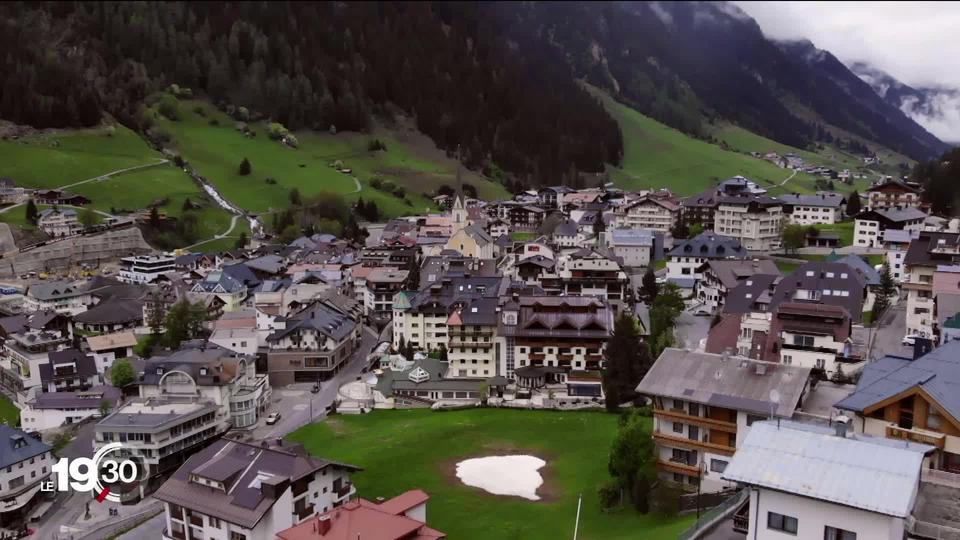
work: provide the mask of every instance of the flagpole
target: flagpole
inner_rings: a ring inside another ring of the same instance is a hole
[[[575,526],[573,537],[573,540],[577,539],[580,515],[582,499],[582,494],[583,493],[579,494],[576,517]]]

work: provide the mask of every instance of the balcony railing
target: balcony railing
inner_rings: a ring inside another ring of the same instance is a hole
[[[680,409],[660,409],[653,412],[655,416],[669,420],[687,423],[731,433],[736,433],[737,427],[736,423],[705,417],[691,415]]]
[[[314,505],[310,504],[304,506],[301,510],[293,512],[297,519],[294,521],[299,522],[313,515],[314,513]]]
[[[700,450],[707,450],[728,456],[733,456],[735,452],[735,448],[710,442],[674,436],[663,433],[654,433],[653,437],[656,442],[665,446],[687,449]]]
[[[886,437],[890,438],[910,441],[922,444],[926,444],[934,446],[940,449],[944,448],[946,440],[945,434],[941,433],[917,428],[909,429],[900,427],[895,424],[889,424],[886,429]]]
[[[337,494],[338,498],[342,498],[350,495],[353,487],[352,483],[347,483],[342,486],[334,492]]]

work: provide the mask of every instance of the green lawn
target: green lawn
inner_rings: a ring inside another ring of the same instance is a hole
[[[538,236],[536,232],[518,231],[514,231],[510,233],[510,239],[514,241],[523,241],[523,242],[535,240]]]
[[[718,181],[737,175],[742,175],[755,181],[762,186],[770,187],[781,182],[791,173],[768,162],[737,152],[724,150],[717,145],[692,138],[685,134],[658,122],[616,101],[604,92],[592,87],[588,87],[620,124],[624,139],[624,158],[621,168],[613,168],[612,175],[618,185],[628,189],[668,187],[679,195],[693,195],[710,187]],[[808,176],[801,173],[798,177]]]
[[[833,233],[839,235],[840,243],[841,246],[851,246],[853,242],[854,230],[855,223],[852,220],[835,224],[818,224],[813,226],[822,232]]]
[[[22,186],[41,188],[53,188],[92,178],[116,170],[155,162],[161,157],[146,145],[137,134],[121,125],[113,127],[68,132],[54,135],[38,135],[22,138],[16,141],[0,140],[0,160],[4,177],[8,176]]]
[[[8,425],[13,426],[17,426],[19,422],[19,418],[20,412],[14,403],[4,396],[0,395],[0,420],[1,420]]]
[[[800,265],[799,263],[788,262],[779,260],[774,260],[775,264],[780,271],[784,276],[788,275],[794,272]]]
[[[172,135],[174,147],[204,176],[210,180],[230,201],[244,208],[257,212],[282,209],[288,207],[290,191],[295,188],[304,196],[324,191],[342,194],[352,201],[359,196],[376,202],[383,213],[392,216],[422,212],[433,206],[425,194],[431,195],[442,184],[455,185],[456,165],[425,138],[415,132],[378,128],[372,134],[344,133],[333,135],[323,132],[304,131],[296,133],[299,143],[297,150],[268,138],[266,125],[261,122],[250,126],[258,134],[251,139],[235,129],[236,122],[210,105],[200,101],[184,101],[180,103],[181,120],[174,122],[159,117],[157,123]],[[507,194],[502,186],[467,172],[463,180],[475,186],[483,199],[503,198]],[[402,199],[370,187],[369,182],[376,175],[405,187],[408,204]],[[387,151],[367,152],[367,142],[376,137],[386,144]],[[252,174],[242,177],[237,170],[243,157],[252,164]],[[350,174],[342,173],[329,165],[339,159]],[[193,111],[197,106],[204,108],[204,116]],[[359,180],[362,190],[358,193],[354,176]],[[267,183],[266,178],[275,179],[275,184]],[[211,125],[210,120],[215,119],[218,125]]]
[[[312,454],[357,465],[365,470],[353,476],[360,496],[369,499],[394,496],[408,489],[421,488],[431,495],[427,513],[429,525],[459,540],[568,538],[572,536],[578,495],[583,495],[579,540],[673,539],[694,521],[692,517],[667,519],[623,509],[612,512],[601,511],[596,490],[608,480],[607,463],[609,447],[617,429],[617,416],[596,412],[558,412],[485,409],[437,413],[427,410],[381,411],[359,416],[335,416],[323,422],[307,426],[290,435],[291,439],[303,442]],[[541,472],[545,477],[544,500],[533,502],[518,498],[496,496],[462,485],[455,476],[455,464],[462,459],[508,453],[528,453],[543,458],[548,464]]]

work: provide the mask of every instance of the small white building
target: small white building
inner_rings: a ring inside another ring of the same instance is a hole
[[[884,231],[882,239],[885,251],[886,262],[890,270],[891,275],[897,283],[903,282],[906,275],[904,260],[908,249],[912,240],[920,234],[917,231],[909,230],[888,229]]]
[[[749,490],[749,513],[747,538],[761,540],[782,540],[788,538],[803,540],[900,540],[907,538],[908,524],[917,499],[924,456],[933,447],[902,441],[897,441],[852,434],[843,418],[836,421],[836,430],[788,421],[755,422],[723,475],[724,480],[734,481]]]
[[[843,220],[846,198],[838,193],[828,192],[819,192],[813,195],[799,195],[789,194],[778,197],[784,204],[784,211],[790,224],[804,225],[825,224],[836,224]]]
[[[853,245],[859,247],[881,247],[885,231],[892,229],[920,232],[927,214],[915,207],[908,207],[904,209],[868,210],[855,215],[855,223]]]
[[[92,336],[85,338],[88,346],[95,360],[98,373],[102,374],[109,368],[110,368],[115,360],[133,356],[133,349],[138,343],[133,331],[128,330],[126,331],[96,336]]]
[[[111,386],[97,386],[85,391],[42,393],[38,394],[36,398],[26,403],[20,414],[21,422],[24,429],[31,431],[42,431],[61,427],[79,422],[87,418],[101,415],[101,408],[105,402],[107,409],[113,409],[121,398],[121,391]]]
[[[258,335],[257,328],[217,328],[210,337],[209,341],[219,346],[237,353],[246,355],[255,356],[258,349]]]
[[[52,237],[60,237],[69,236],[77,233],[83,229],[82,225],[79,223],[76,210],[70,209],[48,208],[41,211],[38,217],[37,224],[40,229]]]
[[[130,257],[125,257],[120,260],[121,268],[118,273],[118,278],[121,282],[136,284],[151,283],[163,274],[176,270],[175,262],[176,258],[172,255],[160,254],[155,255],[141,255]]]
[[[654,256],[655,242],[654,232],[641,229],[615,229],[605,234],[608,246],[612,249],[614,256],[621,258],[625,267],[634,268],[647,268]]]

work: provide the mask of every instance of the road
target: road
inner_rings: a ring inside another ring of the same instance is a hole
[[[906,315],[906,299],[901,299],[899,303],[887,311],[869,335],[873,342],[869,356],[872,361],[890,354],[899,356],[912,357],[912,347],[902,345],[901,341],[906,333],[905,319]]]
[[[235,227],[237,221],[241,216],[237,214],[233,214],[231,220],[230,224],[228,228],[224,233],[218,234],[211,238],[203,240],[189,246],[184,247],[183,249],[190,249],[208,242],[228,237]]]
[[[341,372],[331,379],[322,383],[320,392],[316,394],[309,393],[309,383],[294,385],[288,388],[274,388],[275,399],[269,411],[281,412],[281,419],[273,426],[260,425],[251,433],[255,439],[281,437],[311,422],[325,417],[325,408],[333,403],[342,384],[356,380],[365,366],[367,356],[379,341],[379,337],[372,328],[364,326],[362,333],[361,344],[350,360],[348,365]]]
[[[797,174],[797,169],[794,169],[792,173],[777,186],[783,186]]]

